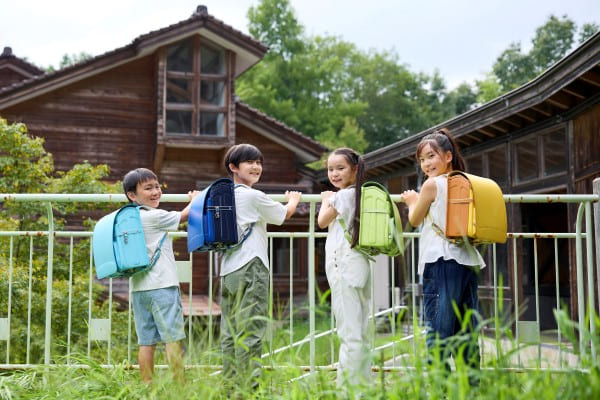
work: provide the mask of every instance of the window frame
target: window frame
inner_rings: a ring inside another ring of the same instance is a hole
[[[157,106],[157,134],[159,144],[164,143],[174,145],[180,143],[190,146],[207,144],[212,145],[219,144],[223,146],[230,145],[235,138],[234,125],[234,104],[233,100],[234,64],[234,53],[198,35],[196,35],[165,46],[158,53]],[[174,71],[168,71],[168,47],[190,40],[192,47],[192,72]],[[222,74],[214,74],[200,73],[202,47],[207,47],[224,53],[224,66]],[[191,87],[191,103],[185,103],[167,102],[168,86],[169,79],[181,79],[190,81]],[[167,111],[188,111],[192,113],[191,120],[191,132],[187,133],[167,132]],[[224,86],[223,93],[223,105],[216,105],[202,102],[200,92],[203,81],[214,82],[223,82]],[[200,120],[202,113],[213,113],[222,114],[224,118],[222,135],[201,134],[200,129]]]

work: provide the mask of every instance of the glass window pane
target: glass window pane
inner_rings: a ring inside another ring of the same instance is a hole
[[[200,72],[204,74],[224,74],[225,70],[225,53],[223,49],[218,49],[210,47],[204,46],[201,49],[201,67]]]
[[[507,177],[506,158],[506,154],[505,147],[503,146],[495,149],[487,153],[488,155],[489,174],[489,178],[493,180],[500,186],[506,186],[508,181]]]
[[[192,111],[184,111],[166,110],[166,130],[167,134],[191,134],[192,132],[191,128],[192,124]]]
[[[483,168],[482,157],[479,153],[478,155],[473,156],[466,158],[465,157],[466,168],[466,172],[476,175],[482,176],[483,174]]]
[[[203,80],[201,83],[200,94],[200,98],[201,104],[210,104],[220,106],[224,106],[225,102],[225,81],[207,81]]]
[[[546,134],[542,137],[544,160],[544,175],[546,176],[559,173],[565,173],[567,169],[567,157],[566,153],[567,149],[565,131],[563,129]]]
[[[167,83],[167,103],[179,103],[192,104],[192,81],[185,79],[180,79],[168,78]]]
[[[516,162],[516,180],[519,182],[537,178],[538,177],[537,162],[537,137],[533,137],[515,144]]]
[[[199,131],[201,135],[224,136],[224,127],[225,115],[224,113],[202,112],[199,119]]]
[[[189,39],[170,46],[167,50],[167,70],[172,71],[189,72],[193,72],[193,41]]]

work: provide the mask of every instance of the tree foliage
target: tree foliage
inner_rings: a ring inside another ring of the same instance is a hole
[[[568,54],[573,48],[576,42],[577,27],[574,21],[570,19],[565,15],[558,17],[551,15],[543,25],[537,28],[534,36],[531,41],[531,48],[528,52],[524,52],[520,43],[511,43],[508,48],[501,53],[492,67],[492,72],[476,83],[478,90],[477,99],[482,103],[489,101],[532,80]],[[579,31],[579,44],[586,40],[599,30],[597,24],[583,24]]]
[[[27,332],[30,331],[31,348],[30,353],[30,362],[39,362],[44,353],[44,344],[47,255],[46,249],[48,237],[22,237],[0,239],[0,316],[5,318],[8,305],[9,281],[11,286],[11,362],[25,362]],[[88,163],[78,164],[66,172],[55,172],[52,155],[44,150],[44,140],[29,135],[26,126],[21,123],[8,124],[6,120],[0,118],[0,193],[119,193],[119,183],[109,183],[102,181],[108,174],[108,167],[104,165],[93,166]],[[54,241],[52,343],[66,343],[69,290],[71,290],[71,312],[74,317],[71,322],[72,342],[72,351],[85,349],[87,345],[87,323],[85,317],[91,300],[93,311],[99,311],[107,306],[94,303],[103,288],[97,284],[93,285],[92,298],[89,297],[89,239],[78,239],[74,241],[72,255],[69,249],[70,242],[55,237]],[[45,231],[49,228],[45,203],[5,201],[0,204],[0,229],[10,231]],[[62,230],[67,222],[86,224],[90,221],[80,212],[98,209],[97,205],[86,203],[54,203],[53,208],[55,230]],[[29,308],[29,285],[31,285],[31,308]],[[31,326],[27,325],[27,315],[31,315]]]
[[[576,43],[577,25],[566,16],[550,16],[544,24],[536,29],[530,51],[524,52],[521,43],[512,43],[499,55],[490,72],[473,84],[463,83],[452,90],[448,89],[442,76],[436,71],[431,75],[410,71],[395,52],[361,51],[353,44],[332,36],[307,36],[288,0],[262,0],[248,12],[250,34],[271,47],[263,61],[237,80],[237,92],[242,100],[330,147],[347,146],[355,147],[359,151],[370,151],[402,139],[487,102],[533,79],[567,54]],[[580,44],[599,30],[597,24],[584,24],[579,31]]]
[[[454,115],[459,107],[467,110],[472,104],[464,104],[476,96],[464,96],[465,91],[448,93],[441,77],[413,73],[399,61],[397,54],[390,52],[362,52],[353,44],[332,36],[306,36],[288,0],[263,0],[255,7],[251,7],[248,13],[250,34],[271,47],[263,61],[239,78],[236,91],[242,100],[306,134],[332,147],[352,146],[358,151],[372,150],[400,139]]]

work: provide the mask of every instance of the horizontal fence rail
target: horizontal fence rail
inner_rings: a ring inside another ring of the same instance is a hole
[[[126,203],[124,194],[0,194],[0,213],[6,208],[3,202],[31,203],[46,220],[47,229],[27,231],[0,229],[0,301],[0,343],[5,342],[4,358],[0,352],[0,369],[26,368],[41,364],[85,367],[85,359],[94,359],[107,368],[125,361],[134,367],[132,351],[135,346],[130,292],[126,295],[127,305],[123,305],[123,298],[115,299],[115,285],[123,285],[123,280],[96,280],[92,254],[92,231],[55,230],[55,205],[61,203]],[[487,251],[489,281],[480,282],[480,292],[489,292],[489,305],[481,337],[483,356],[499,359],[506,353],[514,354],[506,370],[524,370],[534,367],[560,371],[582,367],[585,356],[596,358],[595,323],[600,287],[594,268],[591,204],[598,201],[598,195],[504,195],[506,204],[539,203],[562,203],[578,205],[574,232],[509,232],[506,245],[490,245]],[[335,321],[319,288],[316,270],[316,241],[326,237],[326,233],[316,231],[314,222],[320,195],[302,195],[301,201],[309,204],[308,230],[299,232],[269,232],[270,265],[268,350],[262,356],[266,367],[277,368],[292,364],[311,372],[321,369],[336,369]],[[373,368],[388,371],[410,368],[405,356],[418,351],[417,342],[423,335],[421,287],[416,269],[419,232],[404,232],[407,252],[403,257],[392,258],[379,256],[371,264],[371,351],[386,356],[385,364]],[[207,253],[208,274],[207,314],[199,317],[192,300],[200,294],[193,291],[192,255],[179,255],[177,265],[187,317],[186,364],[190,367],[220,369],[220,357],[215,331],[218,304],[213,297],[218,271],[218,255]],[[576,344],[570,345],[559,323],[551,335],[541,330],[539,246],[551,242],[555,309],[562,305],[561,288],[570,283],[561,278],[559,258],[563,243],[574,250],[576,283],[569,285],[576,288],[577,318]],[[523,284],[518,268],[528,256],[533,264],[533,294],[518,293]],[[307,240],[306,276],[299,276],[296,257],[299,240]],[[286,273],[274,277],[273,250],[288,256]],[[384,284],[389,299],[384,307],[375,307],[376,281]],[[281,287],[281,275],[288,279],[289,298],[280,299],[274,289],[275,278]],[[164,194],[160,201],[182,203],[189,201],[186,194]],[[186,231],[168,233],[172,239],[186,238]],[[306,285],[306,295],[298,296],[298,286]],[[285,201],[284,195],[270,195],[275,201]],[[524,304],[524,297],[532,298],[533,304]],[[399,202],[401,196],[393,194],[392,199]],[[557,360],[550,362],[544,358],[555,356]]]

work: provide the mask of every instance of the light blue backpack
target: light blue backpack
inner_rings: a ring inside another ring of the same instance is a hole
[[[157,248],[150,259],[146,250],[146,243],[141,222],[139,206],[131,203],[110,214],[105,216],[98,221],[93,231],[93,250],[94,262],[98,279],[121,277],[128,277],[136,273],[151,269],[159,259],[162,245],[168,233],[162,237]]]

